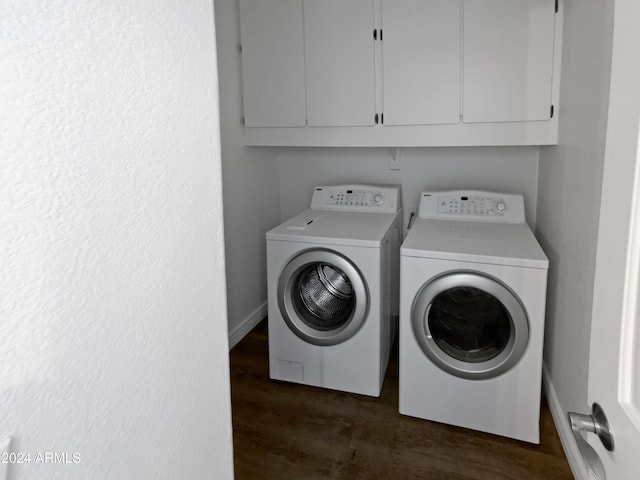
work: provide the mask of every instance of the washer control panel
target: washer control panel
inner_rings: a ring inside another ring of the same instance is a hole
[[[422,192],[419,213],[419,218],[432,218],[455,219],[471,221],[487,221],[513,223],[521,223],[525,221],[524,214],[524,203],[522,195],[505,194],[477,191],[449,191],[445,192]]]
[[[395,187],[359,185],[342,185],[338,186],[319,186],[315,187],[310,208],[317,209],[351,211],[369,211],[385,213],[390,212],[396,212],[400,207],[400,201],[399,188]]]

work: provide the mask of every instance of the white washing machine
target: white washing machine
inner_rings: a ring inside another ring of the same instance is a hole
[[[544,321],[548,260],[525,221],[523,196],[474,191],[422,193],[418,217],[401,247],[401,257],[399,410],[402,414],[505,436],[539,444],[539,422]]]
[[[270,378],[372,396],[380,394],[388,362],[398,314],[399,249],[401,236],[402,220],[399,189],[394,187],[355,185],[321,186],[315,187],[310,208],[267,233],[269,358]]]

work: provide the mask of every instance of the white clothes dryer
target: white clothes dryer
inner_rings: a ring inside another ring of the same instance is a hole
[[[380,394],[395,332],[398,313],[399,246],[401,242],[402,220],[399,189],[394,187],[342,185],[315,187],[310,208],[267,233],[269,369],[271,378],[354,393],[376,396]]]
[[[399,355],[399,409],[402,414],[505,436],[539,444],[539,422],[545,306],[548,260],[525,221],[523,196],[474,191],[450,191],[422,193],[418,217],[401,247],[401,277]]]

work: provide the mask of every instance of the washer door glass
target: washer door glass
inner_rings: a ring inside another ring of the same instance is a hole
[[[291,330],[298,336],[307,342],[318,345],[334,345],[342,342],[353,336],[358,331],[365,319],[368,308],[368,295],[366,285],[360,273],[349,260],[335,252],[322,249],[304,251],[288,263],[280,276],[278,297],[281,314]]]
[[[485,379],[497,376],[511,369],[519,360],[525,352],[529,336],[528,318],[522,304],[512,291],[496,279],[477,272],[452,272],[438,277],[424,285],[416,297],[412,311],[412,323],[414,335],[425,354],[440,368],[459,377],[471,379]]]
[[[308,265],[297,274],[293,287],[293,300],[302,321],[312,328],[323,331],[333,330],[342,326],[351,318],[355,305],[355,296],[351,282],[346,274],[333,264],[317,262]]]

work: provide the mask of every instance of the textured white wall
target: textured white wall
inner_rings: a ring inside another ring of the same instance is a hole
[[[229,330],[232,335],[252,313],[266,301],[266,231],[279,223],[280,213],[279,180],[276,155],[274,149],[244,147],[242,116],[239,13],[237,0],[215,0],[216,20],[216,32],[218,44],[218,66],[220,81],[220,107],[226,255],[228,292],[227,297]]]
[[[550,260],[545,347],[545,361],[554,387],[564,411],[587,411],[587,378],[595,261],[597,239],[611,59],[613,0],[565,0],[565,18],[560,113],[560,141],[558,146],[541,148],[539,177],[537,234]]]
[[[0,437],[16,435],[14,451],[32,454],[32,464],[11,465],[11,480],[233,478],[226,322],[215,43],[211,1],[177,1],[24,0],[0,3],[0,159]],[[79,453],[80,464],[35,463],[37,452]]]
[[[402,185],[403,207],[417,209],[420,193],[427,190],[472,188],[523,194],[525,198],[528,222],[533,225],[536,213],[537,176],[538,164],[538,147],[471,147],[467,148],[400,148],[401,171],[389,171],[389,162],[392,152],[390,148],[291,148],[279,150],[279,165],[281,189],[281,216],[283,221],[309,207],[313,186],[321,184],[358,183],[381,183],[398,184]]]

